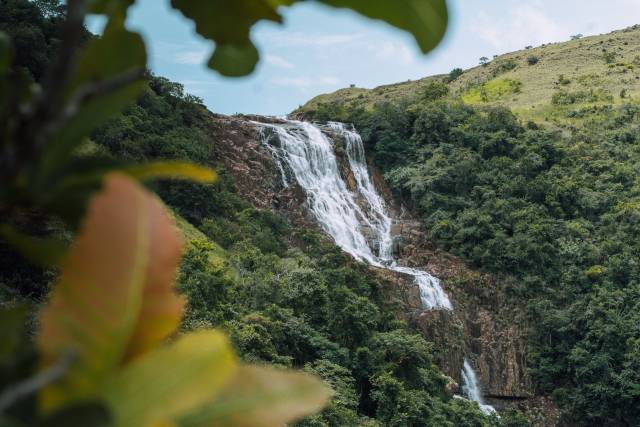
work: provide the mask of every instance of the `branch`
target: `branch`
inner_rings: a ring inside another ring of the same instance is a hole
[[[62,29],[62,42],[55,62],[43,85],[43,90],[39,104],[35,107],[43,110],[45,120],[49,119],[59,111],[59,107],[64,101],[64,92],[69,82],[75,68],[77,60],[78,49],[84,32],[85,4],[85,0],[68,0],[67,5],[67,16]]]
[[[87,84],[79,88],[67,105],[62,114],[60,122],[57,127],[60,127],[72,119],[77,113],[83,104],[101,95],[115,91],[143,78],[146,72],[145,68],[136,68],[117,75],[110,79]]]
[[[75,361],[76,357],[75,353],[67,353],[62,355],[58,361],[52,366],[46,370],[39,373],[34,376],[16,384],[3,392],[0,396],[0,414],[5,411],[18,401],[36,392],[46,386],[56,381],[64,376],[73,362]]]
[[[66,17],[61,29],[61,44],[54,63],[47,74],[43,82],[43,89],[20,115],[12,140],[14,147],[7,147],[7,153],[3,153],[3,162],[6,170],[2,171],[7,178],[15,178],[29,161],[37,157],[51,136],[46,130],[51,130],[64,105],[65,91],[76,67],[78,51],[84,32],[85,4],[87,0],[67,0]]]

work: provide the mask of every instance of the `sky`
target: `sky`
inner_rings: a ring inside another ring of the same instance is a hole
[[[351,85],[367,88],[448,72],[455,67],[468,68],[476,65],[480,56],[487,57],[545,43],[568,40],[572,34],[595,35],[640,23],[640,0],[448,0],[450,19],[444,41],[428,55],[422,55],[411,36],[382,22],[369,20],[350,11],[333,9],[309,0],[282,10],[284,25],[261,21],[251,33],[261,53],[260,63],[252,76],[241,78],[225,78],[205,66],[214,46],[196,34],[192,23],[170,8],[168,0],[138,0],[128,18],[127,27],[143,33],[150,55],[150,68],[157,74],[183,84],[188,92],[201,98],[210,110],[223,114],[246,113],[281,115],[288,113],[318,94],[330,92]],[[96,21],[89,26],[97,31],[100,23]]]

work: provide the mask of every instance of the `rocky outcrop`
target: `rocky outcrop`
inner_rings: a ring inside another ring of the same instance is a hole
[[[284,186],[281,172],[273,161],[271,154],[263,145],[259,127],[251,122],[256,121],[277,123],[282,121],[276,118],[257,116],[226,116],[213,114],[210,127],[216,155],[216,163],[222,166],[226,172],[232,176],[239,193],[257,209],[272,209],[280,213],[298,227],[317,229],[317,223],[306,207],[306,196],[303,190],[295,183]]]

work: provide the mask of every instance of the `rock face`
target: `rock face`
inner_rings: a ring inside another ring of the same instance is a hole
[[[504,286],[488,275],[475,270],[459,259],[431,244],[421,223],[412,216],[409,210],[394,198],[377,169],[370,164],[370,172],[376,187],[386,200],[393,218],[394,256],[406,265],[424,268],[440,279],[454,306],[454,311],[422,310],[419,291],[411,276],[372,267],[391,287],[390,291],[403,308],[399,315],[434,344],[438,364],[451,380],[448,387],[450,393],[458,393],[464,357],[472,362],[488,401],[497,408],[516,407],[524,411],[540,426],[553,426],[557,424],[558,412],[550,399],[536,395],[526,365],[527,336],[524,309],[505,297]],[[251,120],[278,122],[279,119],[247,116],[232,117],[213,115],[211,127],[216,146],[217,160],[234,177],[240,193],[258,209],[272,209],[282,214],[297,228],[321,229],[306,207],[305,192],[295,183],[284,186],[281,172],[276,165],[269,150],[262,144],[259,129]],[[336,144],[335,151],[342,177],[349,188],[354,190],[356,183],[339,138],[335,138]]]
[[[279,119],[254,116],[227,116],[212,114],[211,126],[212,138],[216,147],[216,162],[224,167],[225,171],[232,175],[236,186],[241,195],[257,209],[272,209],[280,213],[298,227],[317,228],[317,223],[306,207],[306,195],[300,186],[295,183],[285,186],[282,179],[282,174],[273,161],[271,154],[264,146],[261,141],[260,129],[251,122],[257,119],[263,122],[279,122]]]

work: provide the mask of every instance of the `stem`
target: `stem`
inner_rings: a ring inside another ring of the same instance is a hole
[[[42,388],[56,381],[64,376],[76,358],[75,353],[67,353],[62,355],[58,361],[52,366],[46,370],[39,373],[28,379],[18,383],[14,386],[4,391],[0,396],[0,414],[5,411],[18,401],[36,392]]]
[[[60,122],[55,124],[57,129],[73,118],[78,111],[82,104],[101,95],[115,91],[127,85],[143,78],[145,74],[145,68],[136,68],[117,75],[110,79],[89,84],[82,86],[71,99],[63,111]]]
[[[32,160],[37,158],[46,144],[51,139],[52,131],[56,128],[55,123],[59,118],[64,107],[65,97],[65,92],[72,77],[77,63],[78,47],[81,43],[84,32],[85,4],[86,0],[67,0],[67,15],[61,30],[61,44],[54,63],[43,82],[43,90],[21,115],[13,141],[15,145],[15,158],[7,160],[7,170],[5,174],[8,178],[14,178],[20,173],[22,168]]]

